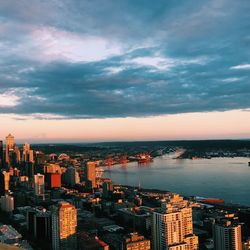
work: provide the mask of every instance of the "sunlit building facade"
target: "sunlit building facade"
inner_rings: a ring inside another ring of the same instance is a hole
[[[237,250],[242,250],[242,242],[241,229],[241,225],[237,223],[239,222],[233,221],[233,222],[229,220],[223,220],[215,224],[214,229],[214,238],[215,250],[228,250],[232,249]]]
[[[198,250],[198,237],[193,234],[192,215],[192,208],[188,207],[188,206],[185,200],[178,196],[171,202],[171,200],[163,201],[161,209],[153,212],[152,217],[152,228],[153,250],[170,250]],[[178,204],[176,198],[180,199]]]
[[[76,235],[77,221],[77,211],[75,207],[69,203],[67,202],[59,202],[58,206],[53,206],[52,211],[52,249],[55,250],[69,250],[76,249],[77,247]]]
[[[44,175],[38,173],[37,175],[34,175],[34,187],[35,195],[39,196],[43,196],[45,192],[45,188]]]

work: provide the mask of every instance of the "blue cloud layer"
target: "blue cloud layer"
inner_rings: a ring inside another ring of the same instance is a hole
[[[238,1],[228,0],[200,1],[156,1],[118,1],[34,1],[30,2],[17,0],[0,2],[0,112],[23,115],[42,114],[53,114],[68,118],[120,117],[135,116],[144,116],[190,112],[202,112],[220,110],[245,109],[250,107],[250,15],[250,2],[246,0]],[[3,100],[8,102],[8,96],[18,99],[10,105],[4,105]]]

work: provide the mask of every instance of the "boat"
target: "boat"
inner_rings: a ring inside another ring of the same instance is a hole
[[[139,153],[136,157],[137,162],[141,164],[146,163],[153,161],[153,159],[150,154],[142,153],[140,155]]]
[[[223,199],[213,198],[199,197],[195,197],[195,199],[197,202],[210,203],[224,203],[225,201]]]

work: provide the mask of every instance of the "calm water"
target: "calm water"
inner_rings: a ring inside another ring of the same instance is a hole
[[[137,162],[129,163],[126,167],[119,165],[113,166],[105,171],[104,176],[110,178],[116,183],[127,185],[133,185],[138,186],[140,182],[141,187],[148,188],[154,188],[176,192],[187,196],[191,195],[226,199],[224,201],[249,205],[250,205],[250,168],[248,165],[249,158],[219,158],[194,160],[182,159],[172,159],[166,156],[165,156],[155,158],[153,162],[147,165],[138,165]]]

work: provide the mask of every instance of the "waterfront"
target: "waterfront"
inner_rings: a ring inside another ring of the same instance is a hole
[[[250,168],[248,165],[249,158],[243,158],[239,157],[235,158],[218,158],[193,160],[185,159],[172,159],[166,155],[164,156],[155,158],[154,161],[148,164],[140,165],[136,162],[132,162],[124,166],[120,165],[116,165],[106,169],[104,176],[110,178],[116,183],[126,185],[137,186],[139,185],[144,188],[154,188],[163,190],[167,190],[189,196],[193,195],[206,197],[221,198],[228,202],[239,203],[243,205],[250,205]]]

